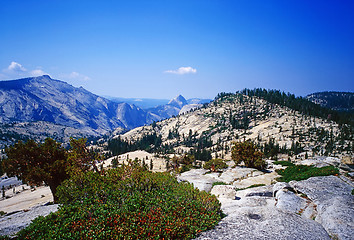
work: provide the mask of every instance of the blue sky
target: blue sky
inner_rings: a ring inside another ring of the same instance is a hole
[[[11,0],[2,0],[0,4],[0,80],[13,79],[47,73],[53,78],[66,81],[75,86],[82,86],[95,94],[119,97],[170,98],[182,93],[185,97],[214,98],[218,92],[234,92],[241,89],[259,87],[281,90],[301,95],[327,90],[346,91],[354,91],[354,1],[333,1],[283,0],[275,1],[223,0],[119,1]]]

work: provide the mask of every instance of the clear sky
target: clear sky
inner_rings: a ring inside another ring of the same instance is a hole
[[[260,87],[281,90],[302,96],[317,91],[354,91],[354,1],[300,0],[251,0],[154,0],[137,1],[133,0],[117,1],[99,0],[95,1],[57,0],[1,0],[0,5],[0,80],[13,79],[47,73],[53,78],[66,81],[75,86],[82,86],[93,93],[118,97],[172,98],[180,93],[186,97],[214,98],[218,92],[233,92],[246,88]]]

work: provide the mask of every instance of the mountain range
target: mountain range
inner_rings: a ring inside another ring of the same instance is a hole
[[[306,98],[311,101],[324,107],[339,111],[344,111],[353,112],[354,110],[354,93],[350,92],[339,92],[331,91],[329,92],[320,92],[309,94]]]
[[[53,79],[47,75],[21,79],[16,80],[0,81],[0,124],[5,124],[17,122],[27,122],[42,121],[78,129],[95,134],[101,135],[118,128],[124,131],[148,124],[176,115],[184,108],[184,112],[196,107],[207,101],[205,100],[192,99],[188,102],[181,94],[164,105],[160,105],[152,108],[143,109],[133,104],[122,102],[116,102],[94,94],[81,87],[77,88],[63,81]]]
[[[228,93],[219,94],[215,100],[196,110],[164,120],[152,125],[135,128],[123,134],[113,132],[108,141],[107,149],[116,154],[122,154],[126,151],[139,150],[151,151],[162,156],[169,154],[188,154],[193,155],[195,159],[204,160],[220,157],[224,159],[231,159],[231,148],[234,142],[250,140],[258,146],[266,156],[276,158],[281,155],[285,159],[307,158],[304,156],[351,156],[353,152],[353,129],[349,118],[346,123],[342,123],[341,118],[333,120],[327,117],[328,109],[318,106],[303,98],[271,90],[262,90],[260,95],[256,90],[247,90],[236,94]]]

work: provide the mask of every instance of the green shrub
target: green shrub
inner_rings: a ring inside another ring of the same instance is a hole
[[[58,211],[47,216],[35,219],[31,225],[18,233],[19,239],[164,239],[192,239],[200,232],[214,227],[220,220],[222,216],[220,205],[215,196],[205,192],[201,192],[188,183],[178,183],[176,179],[168,173],[152,173],[139,166],[126,165],[115,169],[108,170],[102,174],[92,172],[84,173],[76,176],[64,182],[58,189],[59,200],[62,204]]]
[[[294,166],[294,164],[292,162],[288,161],[275,161],[272,163],[276,165],[289,166]]]
[[[228,167],[228,166],[225,162],[224,160],[220,159],[213,159],[208,161],[203,165],[204,170],[205,169],[207,169],[213,171],[211,172],[215,172]]]
[[[245,188],[240,188],[236,189],[236,191],[245,190],[246,189],[258,187],[263,186],[265,186],[265,184],[254,184]]]
[[[188,164],[190,165],[184,165],[180,168],[179,173],[181,173],[191,170],[193,168],[192,164]]]
[[[352,189],[351,194],[354,195],[354,189]]]
[[[212,184],[212,188],[213,187],[217,185],[229,185],[227,183],[221,182],[215,182]]]
[[[237,165],[242,163],[243,162],[244,163],[246,167],[259,169],[260,170],[264,170],[267,166],[267,165],[263,158],[263,153],[257,150],[257,146],[252,142],[250,141],[246,141],[244,142],[234,142],[232,147],[231,150],[231,157]]]
[[[313,167],[315,166],[299,165],[293,165],[295,166],[290,166],[285,169],[279,170],[277,170],[278,174],[283,175],[277,179],[277,181],[288,182],[294,180],[298,181],[307,179],[311,177],[318,176],[323,176],[334,175],[339,173],[338,169],[332,166],[328,166],[319,168]]]

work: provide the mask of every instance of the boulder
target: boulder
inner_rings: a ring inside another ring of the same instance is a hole
[[[339,158],[331,157],[317,157],[315,158],[307,159],[297,162],[297,164],[306,165],[312,165],[319,168],[322,167],[328,166],[332,165],[337,167],[340,165],[341,161]]]
[[[279,175],[275,172],[270,172],[272,173],[268,173],[254,177],[251,177],[244,179],[236,181],[233,184],[234,187],[238,189],[241,189],[249,187],[253,185],[260,184],[271,185],[274,181]]]
[[[341,160],[342,165],[343,164],[350,165],[354,165],[354,158],[351,156],[343,156]]]
[[[287,212],[301,214],[303,211],[307,206],[306,200],[305,199],[298,196],[294,193],[290,191],[287,189],[282,189],[276,192],[276,201],[277,199],[276,207],[283,210]]]
[[[204,174],[207,173],[207,170],[201,169],[193,169],[191,170],[183,173],[179,176],[177,178],[178,181],[185,181],[193,184],[194,187],[199,189],[200,191],[204,191],[208,192],[212,189],[212,184],[217,181],[217,180],[208,174]]]
[[[290,182],[290,184],[294,189],[307,195],[317,206],[317,216],[315,220],[323,225],[323,226],[332,237],[338,239],[351,239],[354,234],[354,197],[351,193],[353,187],[336,176],[324,176],[322,177],[313,177],[299,182],[295,181]]]
[[[197,240],[231,239],[235,240],[242,239],[254,240],[265,239],[281,240],[285,239],[308,240],[329,240],[331,239],[323,227],[319,223],[300,216],[296,214],[288,213],[280,210],[275,207],[241,207],[235,208],[233,212],[226,217],[222,219],[220,223],[214,229],[201,233]]]
[[[234,168],[230,168],[228,169],[220,175],[220,180],[228,184],[229,184],[237,180],[245,179],[246,178],[252,176],[252,172],[256,171],[256,169],[250,168],[246,168],[237,166]]]
[[[276,192],[282,189],[288,189],[292,187],[288,184],[290,183],[284,182],[278,182],[274,184],[273,187],[273,193],[275,197]]]
[[[235,186],[229,185],[217,185],[213,187],[210,193],[218,197],[218,198],[222,198],[235,199],[236,197],[236,191],[234,187]]]

